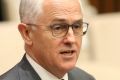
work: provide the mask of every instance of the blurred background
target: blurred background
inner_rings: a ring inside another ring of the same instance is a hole
[[[84,15],[84,21],[89,22],[90,25],[89,28],[87,35],[83,36],[83,41],[81,53],[79,59],[77,63],[77,66],[92,74],[96,79],[97,80],[120,80],[120,0],[81,0],[82,4],[83,11]],[[19,0],[0,0],[0,75],[8,70],[12,67],[17,63],[18,63],[24,54],[25,53],[24,49],[23,45],[24,47],[23,41],[17,29],[17,27],[20,21],[19,20],[18,8],[19,6]]]

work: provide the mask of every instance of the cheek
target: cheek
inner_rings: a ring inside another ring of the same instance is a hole
[[[49,65],[53,65],[60,62],[58,61],[59,59],[59,54],[58,56],[59,50],[60,45],[59,47],[59,41],[53,40],[48,40],[50,41],[46,42],[43,48],[44,50],[44,55],[41,55],[46,59],[45,63],[46,61]]]
[[[49,43],[48,48],[49,49],[51,54],[55,56],[57,56],[58,51],[59,53],[60,41],[58,40],[52,39],[54,40],[49,40],[48,45]]]
[[[78,46],[81,47],[82,43],[82,38],[81,38],[76,42],[78,42]]]
[[[53,61],[56,61],[58,56],[59,50],[61,46],[61,40],[55,39],[51,39],[46,43],[48,43],[47,47],[47,51],[45,52],[48,52],[48,57],[49,57],[53,58],[51,60],[53,59]],[[45,49],[46,49],[46,48],[45,47]]]
[[[51,63],[51,61],[52,63],[57,56],[56,52],[57,54],[57,43],[52,41],[53,40],[47,39],[43,39],[42,37],[42,40],[38,40],[37,44],[36,42],[37,47],[36,45],[37,50],[34,50],[38,52],[36,52],[37,54],[39,60],[40,58],[40,62],[41,60],[45,63],[53,64]]]
[[[82,38],[78,38],[80,39],[77,39],[76,44],[77,50],[78,48],[78,53],[80,53],[82,42]]]
[[[44,52],[42,53],[48,54],[48,58],[50,56],[56,56],[57,54],[55,53],[58,53],[60,45],[60,40],[59,40],[52,38],[50,36],[46,38],[42,38],[41,42],[38,44],[41,44],[37,46],[40,46],[41,50],[42,51]]]

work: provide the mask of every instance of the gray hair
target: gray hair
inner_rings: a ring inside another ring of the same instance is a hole
[[[21,0],[19,10],[20,18],[21,22],[25,23],[29,23],[36,24],[36,22],[38,18],[43,11],[43,1],[45,0]],[[80,4],[81,4],[81,0],[78,0]]]
[[[19,10],[20,18],[21,22],[26,23],[36,23],[36,21],[38,17],[42,12],[43,0],[21,0]]]

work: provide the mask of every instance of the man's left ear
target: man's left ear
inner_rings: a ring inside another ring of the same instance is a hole
[[[32,39],[31,39],[29,26],[25,25],[27,24],[20,23],[18,26],[18,29],[24,41],[27,45],[32,45]]]

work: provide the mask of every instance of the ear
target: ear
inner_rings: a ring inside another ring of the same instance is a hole
[[[18,25],[18,29],[24,41],[27,45],[32,45],[32,40],[30,34],[30,30],[28,26],[25,24],[21,23]]]

